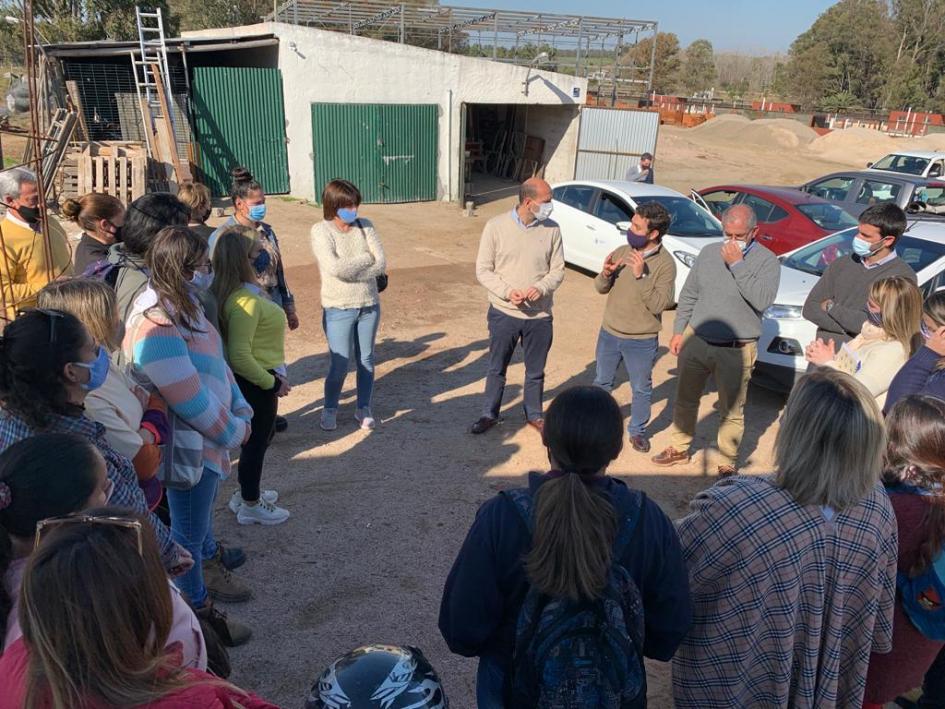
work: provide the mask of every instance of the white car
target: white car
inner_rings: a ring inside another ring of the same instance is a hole
[[[806,372],[808,364],[804,357],[805,347],[816,338],[816,325],[803,318],[802,311],[807,296],[828,265],[836,259],[852,252],[852,241],[858,232],[858,228],[850,228],[825,237],[782,256],[780,285],[775,302],[763,315],[761,336],[758,345],[758,353],[753,380],[767,388],[783,391],[791,389],[796,381]],[[919,286],[924,298],[945,285],[945,220],[922,220],[913,222],[910,216],[910,227],[897,243],[896,252],[917,274]]]
[[[913,175],[930,179],[941,178],[945,173],[945,152],[905,151],[886,155],[874,163],[868,163],[867,168],[872,170]]]
[[[722,240],[722,225],[711,213],[676,191],[656,185],[621,181],[580,180],[560,183],[553,187],[554,209],[552,219],[558,223],[561,230],[565,262],[596,273],[600,271],[607,256],[618,247],[627,243],[626,234],[616,226],[621,223],[630,221],[637,205],[648,202],[658,202],[667,208],[672,218],[670,229],[663,239],[663,246],[675,259],[677,272],[675,294],[680,293],[697,255],[706,244]]]

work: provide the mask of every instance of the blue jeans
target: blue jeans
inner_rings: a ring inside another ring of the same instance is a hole
[[[212,525],[212,510],[220,478],[218,474],[205,468],[198,484],[189,490],[176,490],[168,488],[166,492],[171,518],[171,530],[174,540],[190,552],[194,560],[194,565],[189,572],[173,580],[194,607],[202,607],[206,602],[208,593],[204,583],[202,571],[202,559],[214,556],[218,546],[213,534]]]
[[[643,436],[651,415],[652,381],[652,372],[658,349],[658,340],[656,336],[644,339],[620,338],[601,328],[599,335],[596,352],[596,375],[594,384],[608,391],[612,390],[617,369],[622,359],[628,375],[632,390],[631,415],[627,432],[632,436]]]
[[[323,326],[326,336],[331,357],[329,371],[325,381],[325,408],[337,408],[351,357],[353,351],[357,366],[357,408],[365,408],[371,405],[374,380],[374,346],[380,318],[380,308],[377,304],[369,307],[347,309],[325,308],[323,314]]]
[[[489,656],[481,656],[479,662],[477,674],[476,695],[477,709],[505,709],[503,693],[505,674],[505,670],[498,660]]]

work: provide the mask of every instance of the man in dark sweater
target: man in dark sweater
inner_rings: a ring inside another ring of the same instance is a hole
[[[665,207],[655,202],[638,205],[627,234],[628,245],[620,247],[609,255],[595,281],[597,291],[608,296],[596,350],[596,371],[595,384],[611,392],[619,363],[623,360],[632,389],[631,415],[628,431],[633,449],[646,453],[651,448],[645,431],[651,414],[652,372],[658,349],[658,335],[662,326],[661,313],[673,304],[676,269],[672,256],[661,248],[662,238],[669,228],[671,216]]]
[[[725,463],[718,466],[718,474],[725,476],[737,473],[737,453],[744,431],[744,407],[760,334],[762,314],[774,301],[780,281],[780,265],[774,254],[754,239],[757,230],[755,213],[746,205],[736,205],[723,212],[722,224],[726,239],[722,244],[708,244],[699,254],[680,295],[669,352],[679,357],[676,400],[674,405],[671,445],[651,460],[657,465],[667,466],[690,461],[690,447],[694,436],[700,399],[709,376],[714,376],[719,394],[720,424],[717,441]]]
[[[853,253],[839,257],[829,265],[806,299],[803,310],[803,317],[818,326],[816,338],[833,342],[837,348],[859,334],[867,316],[867,298],[872,284],[880,279],[901,275],[916,283],[918,278],[912,268],[896,256],[895,245],[907,226],[905,213],[896,204],[884,203],[869,207],[859,218],[859,232],[852,243]]]

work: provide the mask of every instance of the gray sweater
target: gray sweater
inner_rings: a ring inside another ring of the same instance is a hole
[[[680,294],[674,327],[674,334],[682,334],[687,326],[692,327],[696,334],[705,340],[717,342],[758,339],[761,333],[761,314],[775,301],[780,279],[780,264],[772,252],[757,242],[753,243],[742,260],[730,267],[723,260],[721,254],[722,242],[708,244],[699,254]]]
[[[859,333],[867,317],[867,299],[872,284],[881,279],[896,276],[904,276],[916,284],[917,278],[912,268],[898,257],[884,264],[867,269],[858,256],[851,254],[836,259],[826,269],[807,297],[803,309],[803,317],[818,326],[817,337],[834,341],[838,345],[849,341]],[[828,313],[820,305],[827,300],[832,300],[833,304]]]

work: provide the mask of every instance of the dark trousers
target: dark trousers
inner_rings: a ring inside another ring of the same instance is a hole
[[[521,341],[525,363],[524,408],[526,420],[542,419],[542,409],[544,370],[553,337],[553,325],[551,317],[525,319],[509,316],[490,306],[487,317],[490,338],[489,353],[489,367],[486,383],[485,401],[482,415],[498,419],[505,385],[507,368],[517,345]]]
[[[253,410],[250,436],[246,444],[242,446],[238,468],[238,477],[241,488],[242,499],[248,502],[258,501],[260,494],[260,482],[265,454],[275,431],[275,420],[277,408],[277,398],[276,393],[261,388],[238,375],[234,376],[243,395]]]
[[[923,683],[923,695],[918,705],[923,709],[945,709],[945,648],[938,655],[926,674]]]

